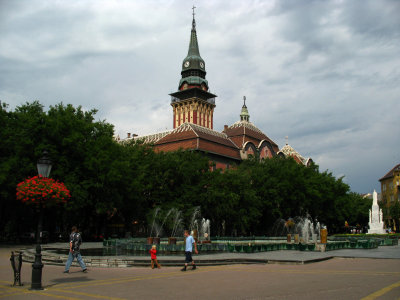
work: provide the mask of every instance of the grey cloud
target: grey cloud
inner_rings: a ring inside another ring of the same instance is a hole
[[[399,43],[400,13],[400,2],[396,0],[391,0],[375,1],[371,0],[365,1],[359,0],[357,1],[349,1],[345,2],[346,8],[342,12],[342,16],[341,21],[348,25],[348,28],[354,33],[367,36],[369,40],[371,38],[375,41],[383,39],[393,39],[397,44]]]
[[[196,17],[200,51],[206,63],[207,75],[211,90],[218,95],[214,118],[216,131],[239,120],[243,94],[247,96],[251,121],[282,147],[285,142],[284,137],[289,134],[289,143],[304,156],[311,157],[321,166],[321,170],[329,169],[336,175],[345,174],[352,189],[359,192],[367,192],[379,188],[377,179],[399,162],[400,135],[396,131],[398,121],[400,76],[399,9],[398,1],[278,1],[204,1],[197,4]],[[0,99],[14,107],[24,101],[38,99],[47,107],[61,101],[99,110],[98,117],[115,124],[115,132],[125,137],[127,131],[143,135],[171,128],[172,112],[168,93],[175,92],[180,78],[181,62],[186,55],[190,36],[192,3],[181,0],[168,2],[154,1],[130,1],[113,3],[98,0],[94,1],[0,1]]]

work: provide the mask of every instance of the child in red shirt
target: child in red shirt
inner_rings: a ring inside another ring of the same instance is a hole
[[[157,260],[156,254],[157,250],[156,249],[156,245],[153,245],[151,250],[149,251],[151,255],[151,268],[154,269],[154,265],[155,263],[160,270],[161,267]]]

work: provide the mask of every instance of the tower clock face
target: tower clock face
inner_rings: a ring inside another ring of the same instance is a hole
[[[200,62],[200,67],[203,68],[204,68],[204,63],[202,62]]]
[[[189,61],[186,61],[184,64],[185,67],[189,67],[190,63]]]

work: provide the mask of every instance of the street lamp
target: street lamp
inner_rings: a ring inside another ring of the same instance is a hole
[[[45,149],[42,154],[42,157],[38,160],[37,165],[38,174],[44,177],[49,177],[52,166],[52,162],[49,156],[48,157],[48,153]]]
[[[32,275],[31,290],[43,290],[42,283],[42,269],[43,267],[41,251],[41,238],[42,230],[43,214],[42,203],[40,200],[39,205],[39,218],[36,237],[36,243],[37,243],[36,247],[35,260],[32,266]],[[49,177],[52,166],[52,162],[48,155],[48,151],[44,150],[41,158],[37,162],[37,169],[39,175],[45,177]]]

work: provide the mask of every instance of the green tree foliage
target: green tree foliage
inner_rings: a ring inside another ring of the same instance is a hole
[[[351,210],[345,210],[352,199],[349,195],[349,186],[342,182],[342,178],[336,179],[331,173],[325,172],[320,173],[317,165],[314,164],[308,167],[298,164],[291,158],[282,158],[277,156],[273,158],[260,161],[254,160],[249,160],[242,163],[236,172],[248,174],[251,178],[254,188],[261,203],[262,216],[256,229],[259,234],[266,234],[273,224],[278,218],[282,218],[286,220],[297,216],[308,216],[325,224],[332,230],[337,231],[342,227],[346,218],[351,214]]]
[[[15,204],[15,196],[11,195],[15,191],[16,183],[37,174],[36,161],[41,155],[44,148],[48,150],[54,162],[51,177],[64,182],[71,192],[72,199],[66,208],[72,212],[63,215],[66,227],[74,222],[78,222],[84,226],[88,226],[89,222],[93,222],[95,217],[116,206],[116,202],[121,201],[122,197],[115,197],[115,192],[118,188],[118,184],[115,180],[114,160],[120,153],[120,147],[112,140],[113,126],[103,121],[94,121],[95,110],[85,111],[80,107],[75,108],[71,105],[58,104],[45,112],[41,104],[37,101],[17,107],[13,112],[8,112],[3,108],[1,112],[1,122],[6,123],[1,132],[3,138],[0,168],[0,185],[2,193],[1,206],[2,217],[11,211],[16,220],[19,214],[26,216],[30,215],[22,208]],[[62,216],[60,209],[50,215],[56,219]]]
[[[0,214],[0,230],[6,229],[10,232],[25,231],[35,227],[36,215],[34,210],[21,205],[15,198],[15,185],[28,177],[37,175],[36,162],[46,148],[54,162],[51,177],[65,183],[72,196],[67,205],[59,205],[48,210],[44,225],[50,232],[59,227],[64,232],[71,224],[77,224],[92,234],[117,233],[115,228],[124,228],[137,234],[146,235],[156,207],[164,213],[174,207],[183,213],[183,223],[188,227],[194,207],[201,207],[202,216],[211,220],[213,235],[230,235],[267,234],[276,220],[299,216],[310,216],[328,226],[330,232],[341,231],[346,220],[352,225],[366,225],[368,221],[368,210],[371,203],[355,193],[351,193],[348,185],[327,171],[320,172],[317,165],[307,167],[298,164],[292,159],[277,157],[260,161],[256,158],[246,160],[239,165],[223,172],[219,170],[211,171],[210,162],[206,155],[193,151],[181,151],[165,153],[155,153],[150,145],[143,145],[140,141],[116,142],[113,138],[113,124],[95,120],[96,110],[86,111],[80,107],[60,103],[46,110],[37,101],[19,106],[13,111],[9,111],[4,103],[0,105]]]

